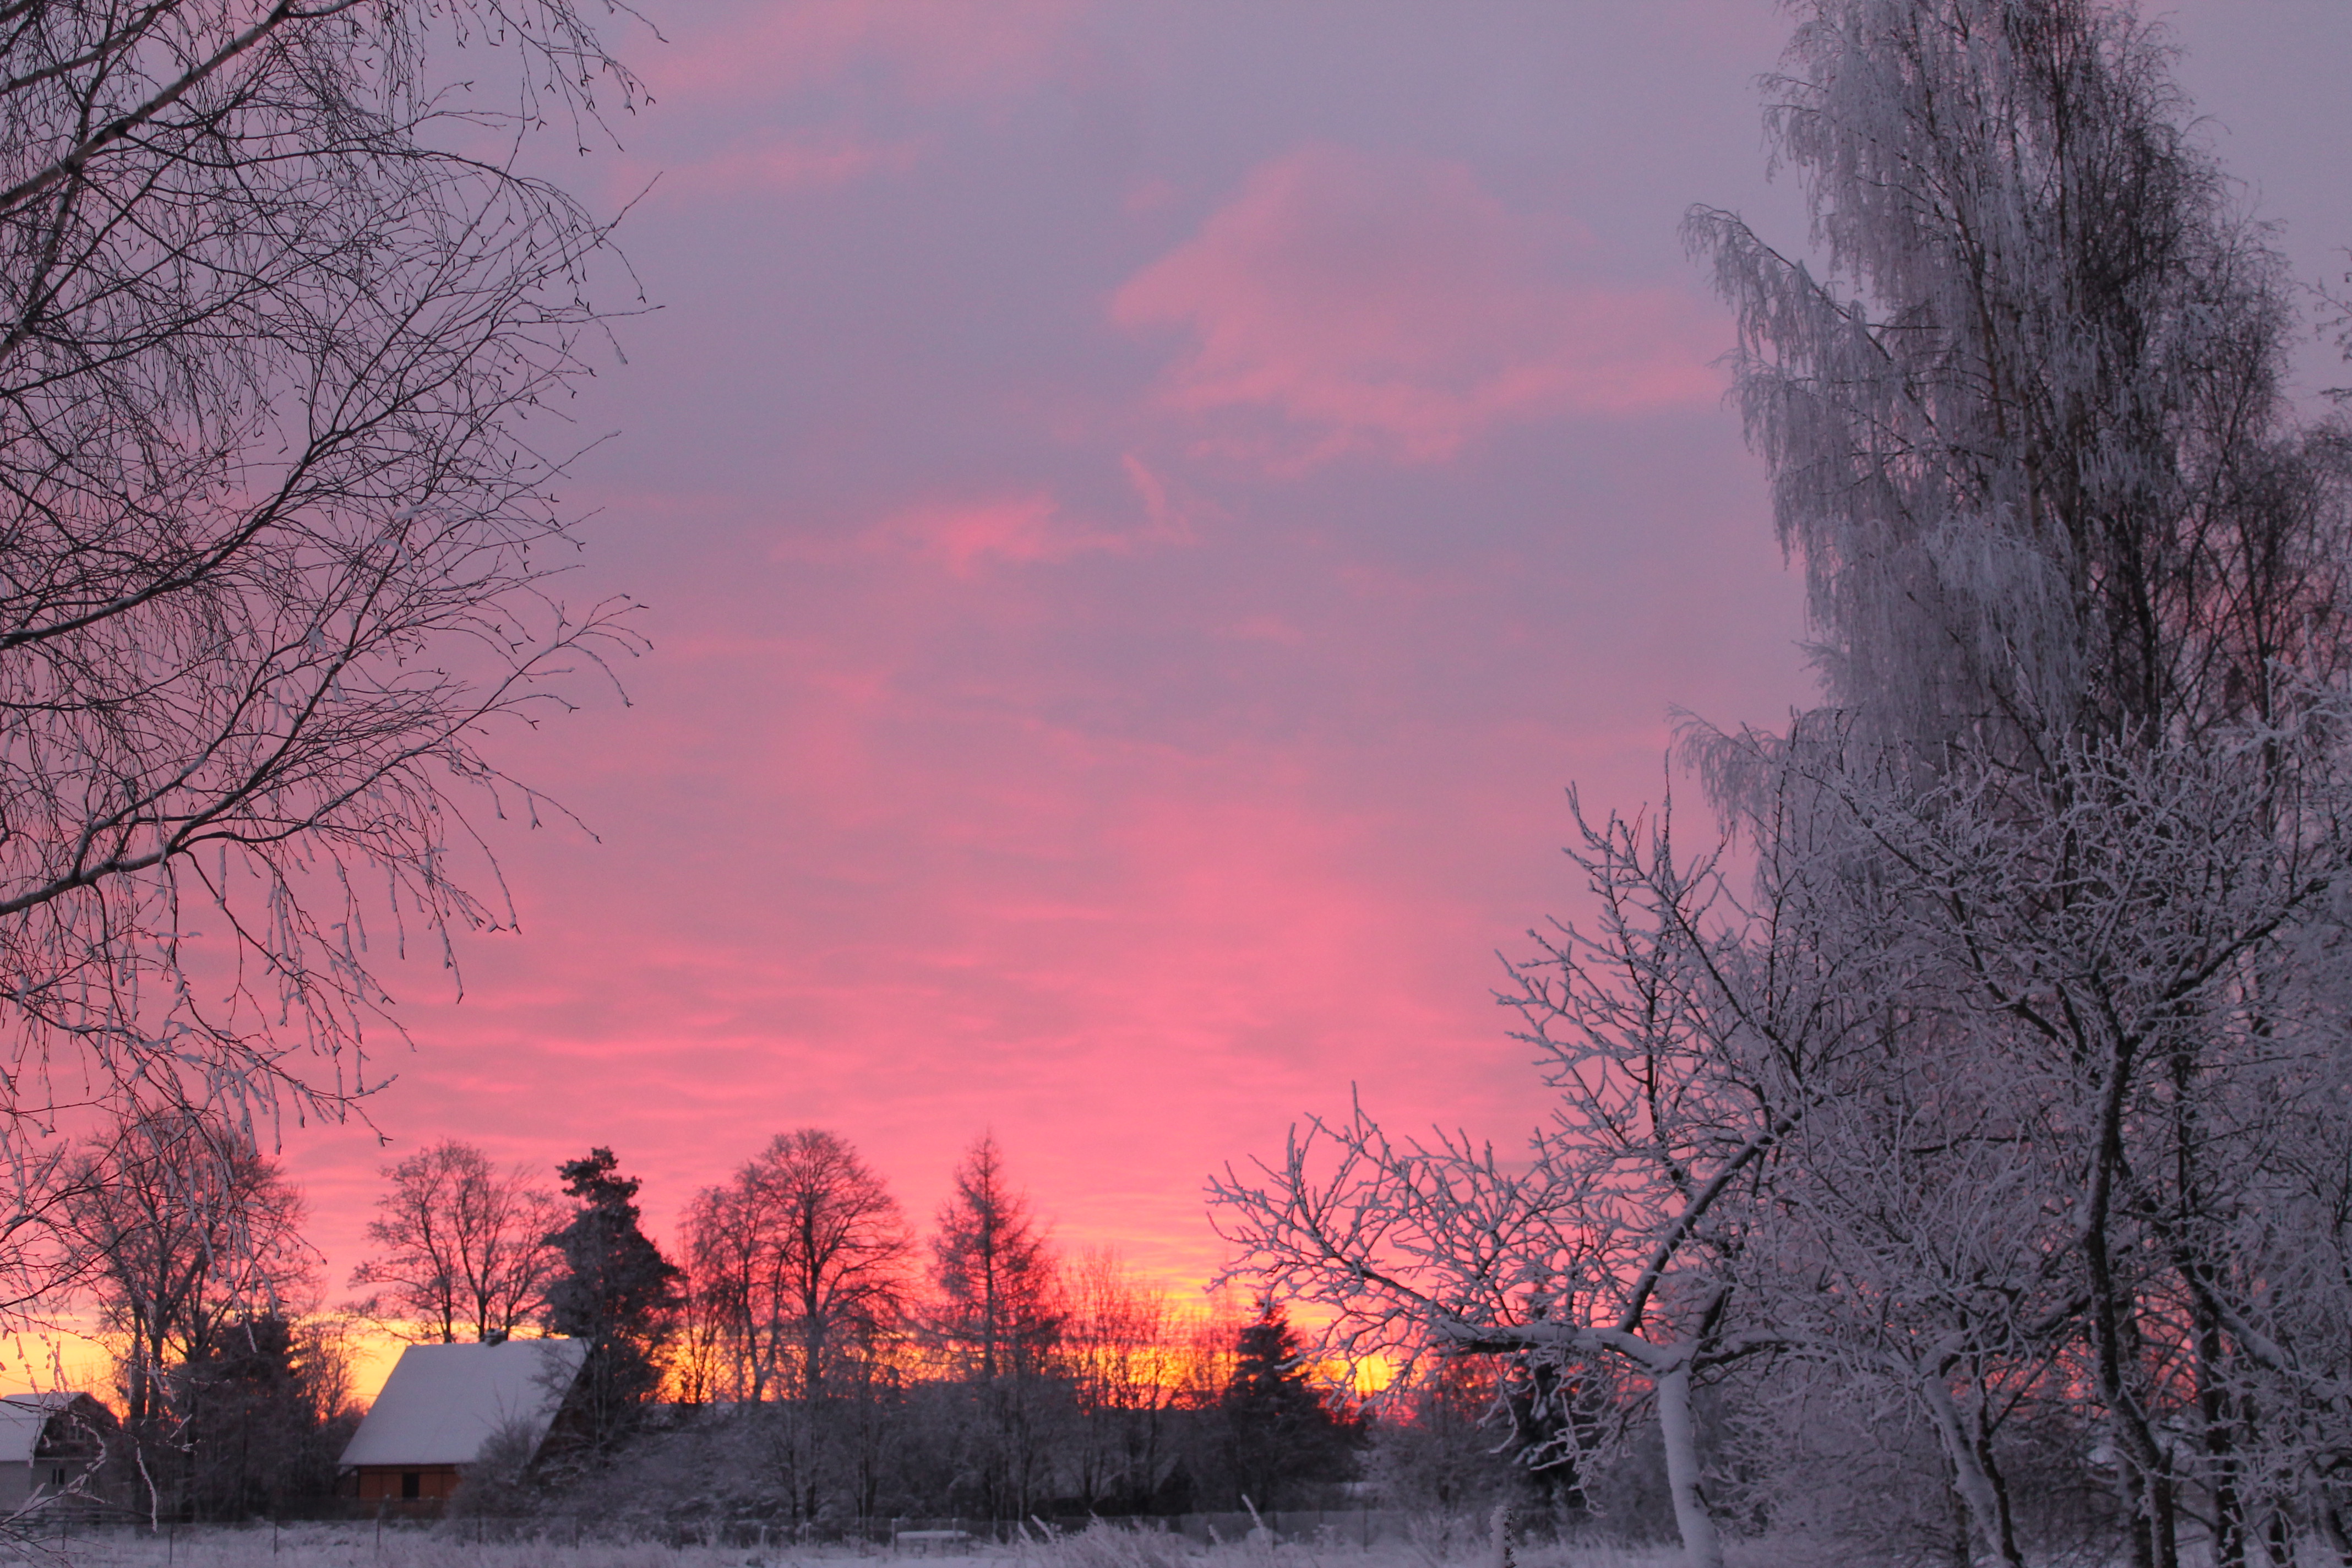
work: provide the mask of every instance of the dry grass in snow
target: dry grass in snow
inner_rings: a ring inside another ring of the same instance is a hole
[[[171,1540],[127,1532],[78,1536],[61,1546],[59,1561],[78,1568],[845,1568],[920,1563],[930,1568],[1495,1568],[1492,1549],[1468,1544],[1445,1553],[1404,1542],[1379,1542],[1370,1547],[1235,1543],[1203,1549],[1179,1536],[1106,1527],[1039,1543],[940,1557],[899,1555],[884,1547],[768,1548],[559,1540],[478,1541],[455,1530],[387,1530],[379,1537],[373,1526],[302,1524],[284,1527],[182,1529]],[[1529,1543],[1515,1548],[1516,1568],[1674,1568],[1681,1555],[1672,1550]]]

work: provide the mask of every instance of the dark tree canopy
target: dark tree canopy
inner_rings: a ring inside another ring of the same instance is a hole
[[[681,1304],[678,1271],[643,1232],[635,1199],[640,1182],[616,1173],[616,1155],[600,1146],[583,1158],[558,1166],[566,1192],[582,1205],[569,1224],[547,1239],[562,1255],[563,1269],[548,1289],[547,1327],[554,1333],[587,1341],[590,1349],[575,1397],[593,1442],[602,1447],[627,1430],[635,1413],[660,1384],[660,1355],[673,1331]]]
[[[1239,1335],[1235,1365],[1220,1404],[1228,1427],[1228,1456],[1234,1481],[1248,1502],[1259,1508],[1283,1507],[1302,1483],[1341,1481],[1353,1475],[1361,1424],[1336,1413],[1307,1379],[1305,1349],[1283,1310],[1269,1300]]]
[[[186,1508],[196,1518],[236,1521],[278,1512],[289,1500],[323,1495],[332,1490],[340,1452],[356,1427],[344,1363],[332,1342],[305,1331],[283,1313],[264,1310],[228,1324],[203,1353],[174,1371],[175,1402],[186,1415],[180,1435],[187,1464]]]

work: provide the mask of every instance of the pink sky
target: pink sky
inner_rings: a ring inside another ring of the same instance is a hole
[[[667,42],[616,32],[657,98],[566,179],[609,205],[661,174],[622,232],[656,312],[620,326],[625,351],[572,410],[581,433],[622,432],[581,464],[570,499],[596,512],[575,595],[638,596],[656,651],[625,673],[631,696],[505,741],[501,755],[592,826],[498,835],[523,929],[467,944],[464,1001],[429,967],[391,975],[416,1049],[384,1046],[376,1128],[290,1131],[283,1157],[309,1194],[332,1300],[343,1296],[383,1162],[446,1135],[541,1167],[605,1143],[638,1175],[656,1231],[778,1131],[815,1123],[849,1137],[926,1222],[965,1142],[990,1128],[1064,1243],[1111,1242],[1174,1283],[1197,1285],[1220,1261],[1200,1200],[1207,1172],[1278,1148],[1286,1123],[1362,1093],[1385,1116],[1517,1139],[1545,1105],[1490,994],[1528,927],[1580,907],[1562,860],[1568,784],[1603,810],[1657,799],[1673,710],[1769,723],[1805,697],[1797,589],[1771,543],[1759,473],[1719,400],[1729,323],[1680,250],[1675,226],[1690,202],[1738,207],[1792,247],[1804,237],[1791,192],[1764,183],[1753,78],[1772,64],[1787,23],[1765,0],[1595,0],[1590,4],[659,0],[645,8]],[[2210,0],[2180,11],[2187,81],[2306,275],[2344,271],[2352,13],[2336,0]]]

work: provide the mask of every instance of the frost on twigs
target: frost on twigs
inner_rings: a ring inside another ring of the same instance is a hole
[[[368,1085],[360,1042],[390,1003],[375,972],[413,941],[451,963],[450,936],[513,921],[477,829],[485,816],[543,803],[501,773],[485,746],[502,721],[527,718],[635,644],[618,603],[567,608],[554,578],[572,545],[552,487],[562,465],[526,411],[560,399],[601,319],[583,291],[607,227],[511,161],[517,137],[560,103],[589,116],[635,92],[568,0],[257,7],[184,0],[131,9],[71,1],[15,9],[0,24],[0,998],[8,1045],[0,1141],[157,1102],[217,1106],[248,1127],[257,1114],[339,1115]],[[449,49],[498,47],[518,96],[449,93],[433,68]],[[506,161],[445,150],[505,137]]]
[[[1686,729],[1683,744],[1720,819],[1695,853],[1670,816],[1578,820],[1587,914],[1516,973],[1511,992],[1557,1097],[1552,1119],[1508,1158],[1464,1135],[1400,1141],[1365,1114],[1308,1122],[1282,1156],[1213,1189],[1239,1268],[1328,1307],[1335,1342],[1413,1357],[1492,1353],[1548,1373],[1565,1434],[1580,1398],[1614,1418],[1654,1413],[1688,1560],[1718,1563],[1723,1523],[1843,1531],[1853,1549],[2022,1563],[2037,1552],[2084,1552],[2175,1568],[2186,1536],[2231,1565],[2301,1536],[2344,1543],[2352,1500],[2352,1300],[2346,1226],[2352,795],[2347,578],[2352,539],[2343,429],[2301,423],[2281,387],[2293,311],[2283,265],[2193,132],[2162,34],[2109,0],[1809,0],[1767,110],[1777,163],[1803,182],[1815,215],[1810,259],[1707,208],[1685,230],[1739,316],[1734,394],[1769,469],[1781,542],[1804,570],[1824,705],[1777,731]],[[1869,1450],[1900,1500],[1805,1512],[1837,1486],[1823,1430],[1891,1435]]]

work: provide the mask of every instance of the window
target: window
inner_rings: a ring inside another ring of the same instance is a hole
[[[421,1472],[402,1472],[401,1480],[401,1497],[403,1500],[417,1500],[421,1495]]]

